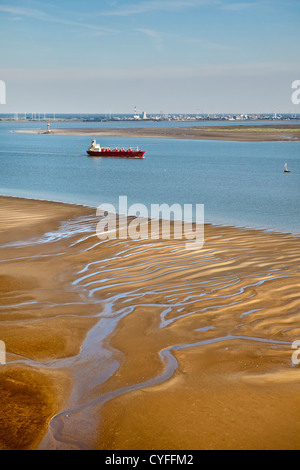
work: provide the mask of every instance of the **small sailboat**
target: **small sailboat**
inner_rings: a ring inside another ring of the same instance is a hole
[[[284,173],[289,173],[290,171],[289,169],[288,171],[287,164],[288,163],[285,163],[284,168]]]

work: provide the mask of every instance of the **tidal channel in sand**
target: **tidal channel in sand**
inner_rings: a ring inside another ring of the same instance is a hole
[[[186,250],[184,240],[99,240],[96,235],[97,218],[95,209],[48,202],[0,197],[0,297],[0,339],[6,344],[6,364],[0,365],[1,420],[0,433],[0,449],[299,449],[300,415],[300,368],[292,363],[292,344],[299,336],[300,240],[298,236],[229,227],[205,226],[205,244],[201,250]]]

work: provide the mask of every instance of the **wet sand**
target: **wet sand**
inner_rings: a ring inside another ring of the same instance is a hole
[[[7,363],[0,366],[1,423],[0,430],[0,449],[184,449],[299,449],[300,415],[300,366],[292,364],[292,342],[300,337],[299,315],[300,309],[300,237],[231,227],[205,226],[205,244],[201,250],[186,250],[184,240],[99,240],[96,235],[97,218],[93,208],[0,197],[0,339],[6,343]]]
[[[143,138],[158,138],[181,139],[206,140],[240,141],[249,142],[284,141],[296,141],[300,140],[300,124],[294,124],[251,125],[209,126],[200,126],[182,127],[153,127],[111,128],[87,128],[51,129],[50,135],[72,135],[98,137],[109,136],[120,137]],[[48,131],[42,130],[22,130],[14,132],[37,134],[36,133],[47,134]]]

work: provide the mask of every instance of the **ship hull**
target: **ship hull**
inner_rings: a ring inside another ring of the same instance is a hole
[[[98,157],[103,157],[124,158],[139,159],[144,158],[144,153],[146,152],[140,151],[131,151],[123,150],[125,151],[117,150],[116,151],[112,150],[98,151],[88,150],[87,153],[89,156]]]

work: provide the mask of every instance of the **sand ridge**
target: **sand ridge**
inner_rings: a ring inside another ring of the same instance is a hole
[[[21,133],[43,134],[54,135],[70,135],[98,137],[106,136],[140,138],[157,138],[176,139],[209,140],[234,141],[251,142],[282,141],[300,141],[300,124],[248,125],[212,126],[202,126],[178,127],[151,127],[153,126],[137,127],[135,123],[134,127],[123,128],[64,128],[52,129],[50,133],[44,130],[26,130],[14,131]]]

